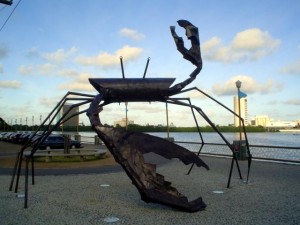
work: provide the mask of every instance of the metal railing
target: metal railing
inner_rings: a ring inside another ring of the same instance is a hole
[[[254,145],[250,145],[250,150],[252,154],[254,159],[259,159],[277,161],[287,162],[294,163],[300,163],[300,147],[284,146],[274,146]]]
[[[89,144],[93,144],[97,145],[99,144],[103,144],[103,143],[97,135],[93,136],[84,136],[75,134],[75,135],[72,136],[72,138],[81,142],[82,143]]]
[[[255,145],[249,145],[251,153],[254,159],[273,161],[293,163],[300,163],[300,147],[284,146],[277,146]],[[216,143],[205,143],[201,150],[201,154],[211,155],[224,156],[231,156],[232,152],[231,151],[226,144]],[[175,143],[184,147],[193,152],[198,152],[202,144],[198,142],[187,142],[175,141]]]
[[[286,146],[279,146],[257,145],[249,145],[251,153],[254,159],[274,161],[283,162],[296,163],[300,163],[300,147]],[[218,143],[205,143],[201,150],[201,154],[216,156],[227,156],[229,157],[233,155],[231,151],[226,144]],[[73,138],[82,142],[82,143],[93,144],[101,144],[102,142],[97,135],[93,136],[87,136],[75,135]],[[198,152],[202,144],[203,143],[197,142],[193,142],[175,141],[176,144],[180,145],[193,152]]]

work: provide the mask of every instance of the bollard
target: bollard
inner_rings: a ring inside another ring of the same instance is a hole
[[[234,140],[233,143],[234,151],[236,154],[238,160],[246,160],[247,158],[246,141],[244,140]]]
[[[175,141],[174,137],[168,137],[164,138],[164,139],[174,143]]]
[[[62,136],[64,137],[64,154],[69,154],[70,152],[70,135],[66,135]]]
[[[94,139],[94,143],[95,145],[99,145],[100,141],[99,137],[96,135],[95,135]]]
[[[81,135],[77,134],[75,134],[74,137],[74,139],[81,142]]]

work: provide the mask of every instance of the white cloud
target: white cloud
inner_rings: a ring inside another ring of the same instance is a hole
[[[186,96],[191,99],[194,100],[199,100],[199,99],[203,100],[207,98],[205,95],[200,92],[196,90],[191,90],[193,91],[186,92]],[[200,87],[198,87],[199,89],[205,93],[210,94],[209,91],[204,88]]]
[[[141,40],[145,38],[145,35],[136,31],[136,30],[131,29],[127,28],[122,28],[124,29],[121,29],[119,33],[121,34],[119,35],[135,40]]]
[[[253,78],[253,77],[245,75],[237,75],[239,76],[232,77],[228,80],[224,82],[224,81],[219,82],[221,83],[214,84],[212,88],[212,92],[220,96],[225,95],[234,95],[237,93],[237,89],[235,83],[239,79],[242,83],[241,91],[247,93],[245,94],[256,93],[264,94],[277,91],[281,91],[283,89],[283,85],[272,80],[268,80],[264,83],[260,83]]]
[[[56,75],[55,68],[56,70],[56,66],[52,64],[48,63],[44,64],[42,64],[37,66],[37,71],[39,76],[40,74],[44,75]]]
[[[18,72],[23,75],[39,75],[37,76],[43,75],[68,77],[72,77],[79,76],[79,72],[75,71],[77,70],[70,69],[66,69],[60,68],[56,65],[48,63],[44,63],[46,64],[35,65],[31,65],[25,66],[27,65],[22,65],[18,68]]]
[[[59,89],[69,91],[95,91],[95,90],[91,84],[90,84],[88,79],[90,78],[90,74],[84,73],[83,73],[78,76],[71,82],[66,83],[59,86]]]
[[[17,89],[21,87],[21,85],[20,81],[14,80],[4,80],[0,81],[0,88],[6,88],[13,89]]]
[[[28,100],[22,99],[22,101],[17,104],[15,104],[7,105],[5,109],[7,111],[6,115],[11,118],[16,118],[12,121],[14,122],[17,117],[19,123],[21,123],[20,119],[22,119],[22,125],[26,124],[31,125],[34,118],[34,124],[40,124],[40,115],[44,114],[43,115],[42,118],[43,120],[47,114],[48,116],[48,109],[45,114],[40,107],[35,107],[35,103],[34,99]]]
[[[225,62],[232,62],[252,60],[256,60],[261,58],[274,52],[280,44],[280,40],[272,38],[270,34],[266,31],[262,31],[257,28],[253,28],[237,33],[236,35],[228,46],[222,44],[221,39],[215,36],[206,42],[202,45],[203,55],[207,60]]]
[[[213,49],[219,45],[221,44],[221,42],[220,38],[219,38],[215,36],[213,37],[209,40],[205,42],[202,46],[202,47],[204,51],[209,51],[207,50]]]
[[[3,66],[4,65],[0,64],[0,73],[3,73]]]
[[[48,108],[48,107],[53,108],[56,106],[60,99],[58,98],[54,98],[52,97],[50,98],[43,96],[41,97],[40,97],[39,101],[39,105],[44,106]]]
[[[235,37],[232,42],[232,47],[235,49],[246,49],[253,50],[266,48],[266,47],[272,50],[273,49],[277,47],[280,43],[280,41],[272,38],[268,32],[266,31],[261,31],[261,30],[257,28],[252,28],[254,29],[249,29],[238,33]]]
[[[195,99],[204,99],[205,97],[203,94],[198,91],[194,90],[193,90],[189,92],[187,92],[187,96],[190,98]]]
[[[58,71],[57,70],[57,74],[60,76],[72,77],[79,76],[79,73],[76,71],[72,69],[63,69]]]
[[[284,74],[287,74],[300,75],[300,58],[295,62],[290,64],[280,69],[280,72]]]
[[[161,113],[165,112],[164,108],[158,107],[161,106],[162,106],[162,104],[156,103],[147,103],[141,102],[143,103],[128,103],[128,109],[130,112],[134,112],[141,111],[144,113],[140,115],[146,114]]]
[[[21,65],[20,67],[19,65],[18,71],[20,74],[25,75],[32,75],[34,72],[34,68],[31,66]]]
[[[18,68],[18,72],[23,75],[57,75],[57,70],[56,72],[57,67],[56,65],[48,63],[44,63],[46,64],[34,65],[35,66],[30,65],[26,66],[27,65],[22,65]]]
[[[106,52],[102,52],[95,56],[88,57],[82,56],[76,58],[75,61],[80,64],[82,65],[89,66],[112,67],[113,67],[120,64],[120,60],[119,57],[121,56],[126,59],[126,61],[134,60],[138,58],[141,54],[143,50],[141,48],[133,47],[126,45],[112,54]]]
[[[66,51],[63,49],[58,49],[57,51],[50,53],[46,53],[42,54],[43,58],[49,61],[57,63],[61,63],[65,61],[70,55],[74,54],[77,50],[77,48],[73,47]]]

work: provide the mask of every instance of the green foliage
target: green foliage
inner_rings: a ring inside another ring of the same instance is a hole
[[[167,127],[165,126],[157,126],[149,125],[143,126],[135,124],[132,124],[128,125],[128,130],[132,131],[141,132],[167,132]],[[198,132],[198,131],[197,127],[170,127],[168,132]],[[227,126],[217,126],[218,130],[221,132],[239,132],[239,127]],[[245,126],[246,132],[264,132],[267,130],[266,129],[262,127],[248,126],[246,128]],[[199,127],[200,132],[215,132],[213,128],[210,126],[206,126],[204,127]]]
[[[167,132],[167,126],[144,125],[146,126],[135,124],[128,124],[128,131],[145,132]],[[33,131],[39,128],[36,126],[16,125],[10,126],[0,117],[0,131],[15,131],[19,130],[28,131]],[[57,127],[54,131],[77,132],[91,132],[93,131],[91,126],[64,126],[62,127]],[[198,132],[197,127],[169,127],[169,132]],[[239,127],[229,126],[221,126],[217,125],[218,130],[221,132],[239,132]],[[247,126],[245,128],[247,132],[267,132],[266,128],[259,126]],[[201,132],[215,132],[211,126],[204,126],[199,128]],[[41,130],[47,129],[45,125]],[[120,127],[119,125],[116,127]],[[104,125],[108,126],[107,124]]]

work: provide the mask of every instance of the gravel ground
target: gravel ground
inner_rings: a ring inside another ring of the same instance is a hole
[[[24,198],[18,198],[16,193],[8,191],[10,175],[0,175],[0,225],[10,224],[14,225],[19,224],[68,224],[72,225],[107,224],[106,219],[111,217],[120,219],[115,224],[167,224],[203,224],[207,225],[214,224],[265,224],[299,224],[300,218],[300,166],[260,162],[253,162],[250,180],[248,184],[239,179],[236,167],[234,167],[230,190],[226,188],[231,160],[222,158],[202,157],[210,166],[211,170],[207,171],[202,168],[194,168],[189,176],[185,175],[189,168],[176,160],[158,166],[157,170],[181,192],[191,200],[202,195],[204,202],[208,205],[206,210],[194,213],[181,212],[173,208],[156,204],[147,204],[140,200],[140,196],[137,190],[123,171],[116,172],[96,173],[72,175],[58,175],[36,176],[36,186],[29,185],[29,208],[23,209]],[[24,194],[24,177],[21,176],[19,194]],[[241,162],[242,175],[246,175],[247,162]],[[223,190],[224,194],[214,194],[213,190]]]

